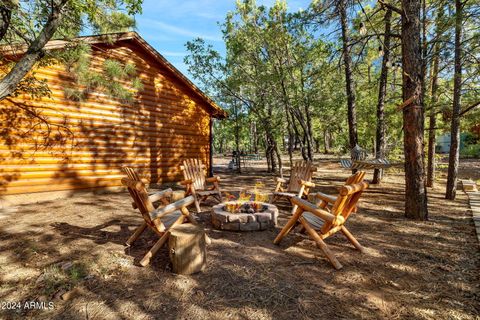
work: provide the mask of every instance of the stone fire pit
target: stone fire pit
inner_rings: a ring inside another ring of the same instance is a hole
[[[212,224],[218,229],[236,231],[253,231],[264,230],[277,225],[278,214],[278,210],[276,206],[268,203],[252,201],[243,202],[235,201],[231,201],[215,205],[212,209]]]

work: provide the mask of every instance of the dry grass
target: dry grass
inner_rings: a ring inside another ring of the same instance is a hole
[[[129,249],[122,244],[142,218],[131,209],[128,193],[100,195],[81,194],[59,201],[47,201],[19,208],[16,213],[0,220],[0,301],[54,301],[55,307],[50,310],[0,310],[0,317],[7,319],[43,318],[70,319],[223,319],[227,318],[240,319],[340,318],[353,319],[477,319],[480,312],[479,280],[480,254],[472,221],[467,210],[466,199],[461,191],[455,202],[443,200],[444,176],[440,177],[439,188],[430,192],[429,206],[430,218],[428,222],[409,221],[403,218],[404,197],[402,171],[395,169],[389,173],[382,186],[372,186],[364,196],[360,211],[348,221],[349,229],[367,249],[365,254],[359,254],[340,234],[326,240],[345,268],[336,272],[311,241],[303,235],[292,233],[278,247],[271,243],[280,229],[262,232],[238,233],[212,230],[208,217],[208,204],[198,218],[204,223],[213,243],[208,248],[208,266],[205,272],[190,276],[171,274],[166,249],[162,250],[148,268],[140,268],[136,263],[157,238],[150,232]],[[273,179],[258,166],[241,175],[233,175],[225,170],[220,173],[225,191],[233,192],[262,181],[268,189],[273,187]],[[315,179],[319,191],[331,193],[349,175],[329,158],[318,162],[319,171]],[[462,171],[463,175],[475,175],[478,163],[469,163]],[[280,226],[285,223],[288,212],[287,205],[280,205],[281,213]],[[220,169],[227,160],[216,159]],[[68,301],[60,298],[65,292],[69,292]]]

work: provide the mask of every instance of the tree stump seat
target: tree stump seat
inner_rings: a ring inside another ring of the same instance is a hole
[[[171,229],[169,240],[169,254],[172,265],[172,269],[174,273],[187,275],[199,272],[205,268],[206,262],[206,237],[205,232],[202,226],[189,223],[185,224],[179,225]]]

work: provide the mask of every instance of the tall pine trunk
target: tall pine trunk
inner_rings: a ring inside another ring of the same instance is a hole
[[[434,56],[432,64],[431,96],[429,120],[428,139],[429,137],[428,146],[428,151],[427,174],[427,187],[434,187],[435,179],[435,172],[436,162],[435,157],[436,153],[435,149],[436,143],[436,106],[438,102],[438,76],[439,68],[440,46],[438,42],[434,48]]]
[[[459,158],[460,136],[460,119],[462,76],[462,68],[461,55],[462,31],[463,13],[462,0],[455,0],[456,13],[455,24],[455,52],[454,83],[452,119],[451,122],[451,142],[449,155],[448,176],[447,181],[446,198],[449,199],[454,200],[456,196],[457,181]]]
[[[353,149],[358,143],[357,125],[356,116],[355,93],[352,70],[352,61],[350,53],[350,43],[348,26],[347,15],[346,0],[339,0],[337,4],[337,10],[340,16],[342,35],[343,55],[345,74],[347,101],[347,108],[348,120],[350,149]]]
[[[403,108],[404,138],[405,174],[405,216],[409,218],[420,220],[424,220],[428,219],[427,195],[425,181],[424,158],[423,145],[424,147],[424,122],[423,109],[421,100],[422,96],[422,68],[421,45],[420,37],[421,31],[421,23],[420,16],[421,2],[417,0],[402,0],[402,30],[401,34],[402,50],[403,74],[403,100],[405,101],[413,97],[413,102]]]
[[[377,117],[376,140],[375,147],[376,145],[376,158],[385,158],[385,114],[384,110],[386,94],[386,90],[388,77],[388,62],[390,58],[390,45],[391,23],[392,11],[388,8],[384,16],[385,21],[384,51],[379,87],[379,92],[377,108]],[[383,175],[383,169],[375,169],[372,183],[376,184],[380,183]]]
[[[427,174],[427,186],[434,188],[435,183],[436,158],[435,160],[436,152],[435,148],[436,146],[436,113],[438,101],[438,80],[440,57],[440,49],[441,51],[440,38],[444,31],[443,23],[444,11],[444,7],[440,6],[436,19],[436,35],[437,41],[434,46],[433,58],[431,76],[431,92],[429,122],[429,134],[428,151]]]
[[[330,152],[330,145],[331,137],[330,133],[328,129],[325,129],[324,132],[324,152],[325,154],[329,154]]]

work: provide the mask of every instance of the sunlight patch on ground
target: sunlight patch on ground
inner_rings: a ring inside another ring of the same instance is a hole
[[[414,274],[419,272],[418,268],[404,264],[398,263],[387,262],[385,265],[390,268],[405,272],[408,272]]]
[[[316,254],[312,252],[312,250],[311,249],[307,249],[300,247],[293,247],[293,246],[285,249],[285,252],[292,255],[296,256],[300,256],[307,259],[314,259],[316,258]],[[316,249],[315,247],[312,249]]]

